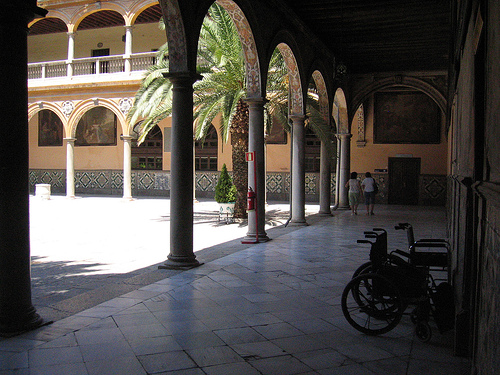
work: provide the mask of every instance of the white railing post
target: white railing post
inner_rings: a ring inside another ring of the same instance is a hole
[[[46,64],[42,64],[44,65],[41,65],[41,78],[44,79],[46,78]]]
[[[67,33],[68,37],[68,48],[67,69],[67,76],[71,78],[73,75],[73,61],[74,57],[75,37],[75,33],[73,32],[69,32]]]
[[[125,27],[125,44],[124,59],[125,67],[124,69],[127,74],[131,71],[131,64],[130,60],[132,53],[132,26],[128,25],[126,26]]]

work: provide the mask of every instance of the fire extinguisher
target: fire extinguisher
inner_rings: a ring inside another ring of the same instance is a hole
[[[255,203],[256,195],[254,191],[253,191],[251,187],[249,187],[247,195],[247,211],[254,211],[255,209]]]

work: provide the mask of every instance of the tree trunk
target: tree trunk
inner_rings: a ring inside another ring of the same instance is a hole
[[[239,218],[247,218],[246,205],[246,195],[248,188],[248,169],[245,155],[248,150],[248,134],[249,124],[248,105],[241,100],[238,103],[237,109],[232,121],[231,126],[232,164],[233,162],[233,181],[237,189],[237,197],[235,206],[234,217]]]

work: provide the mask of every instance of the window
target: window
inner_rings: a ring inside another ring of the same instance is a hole
[[[320,160],[321,142],[316,136],[314,132],[308,127],[305,130],[305,172],[320,172]]]
[[[133,127],[136,139],[132,144],[132,169],[137,170],[162,170],[163,168],[162,162],[163,156],[162,148],[163,138],[162,132],[158,126],[152,128],[147,135],[145,140],[139,145],[137,145],[137,138],[139,137],[141,121]]]
[[[204,171],[217,171],[218,140],[217,132],[213,124],[208,131],[205,139],[200,140],[195,142],[195,170]]]

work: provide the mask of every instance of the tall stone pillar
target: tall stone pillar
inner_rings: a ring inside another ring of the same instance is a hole
[[[194,174],[193,165],[193,82],[202,77],[189,73],[169,73],[164,76],[170,79],[173,85],[172,90],[172,117],[171,140],[171,163],[170,186],[170,253],[166,262],[162,268],[192,268],[200,265],[194,254],[193,247],[193,178]]]
[[[74,158],[74,147],[76,138],[65,138],[66,142],[67,149],[66,162],[66,194],[67,198],[75,198],[75,181]]]
[[[75,32],[69,32],[67,33],[68,37],[68,47],[67,68],[67,76],[72,78],[73,74],[73,64],[75,49]]]
[[[126,26],[125,27],[125,49],[124,53],[125,63],[125,72],[130,72],[131,70],[131,63],[130,59],[132,54],[132,26],[128,25]]]
[[[42,325],[42,320],[36,312],[31,300],[30,252],[29,213],[29,165],[27,67],[27,25],[36,13],[43,15],[47,13],[36,6],[36,1],[2,2],[2,12],[0,12],[0,48],[2,52],[0,59],[0,84],[2,88],[0,104],[2,135],[0,139],[0,288],[0,336],[10,336]]]
[[[292,160],[292,205],[291,209],[292,213],[291,223],[295,225],[307,225],[305,217],[305,116],[301,115],[293,115],[291,117],[293,124],[292,155],[293,155]]]
[[[124,155],[123,178],[123,199],[132,200],[132,173],[131,162],[132,136],[123,136],[121,137],[124,142]]]
[[[339,209],[349,209],[348,190],[345,186],[350,177],[350,140],[352,136],[351,134],[338,134],[340,141],[340,174],[337,180],[338,181],[339,195]]]
[[[264,127],[264,109],[265,99],[260,98],[258,99],[246,99],[249,109],[249,147],[248,152],[255,152],[255,160],[248,163],[248,184],[256,194],[256,210],[248,212],[248,226],[247,239],[255,240],[257,237],[259,242],[264,242],[269,240],[265,228],[265,207],[266,199],[265,176]]]
[[[319,215],[331,215],[331,209],[330,205],[331,201],[331,158],[327,150],[327,146],[323,140],[321,144],[320,159],[320,182],[319,186],[320,192],[320,206]]]

